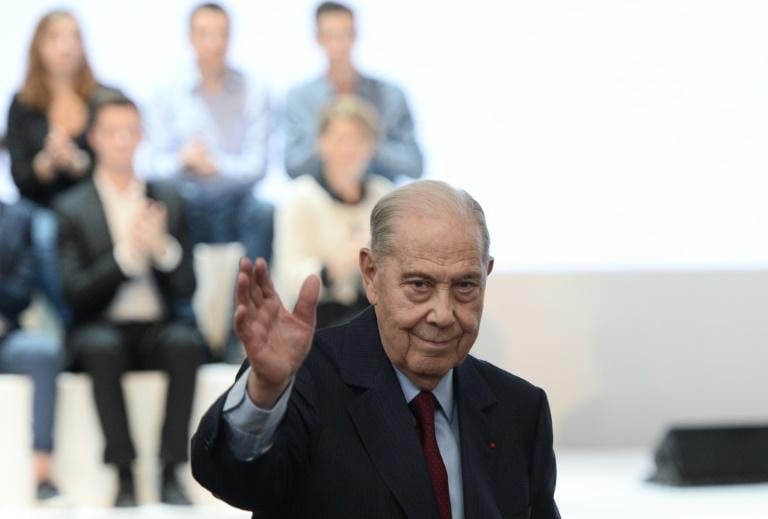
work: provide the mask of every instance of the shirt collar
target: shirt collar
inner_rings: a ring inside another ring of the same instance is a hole
[[[361,204],[365,201],[367,193],[365,180],[361,177],[361,195],[359,201],[355,203],[350,203],[341,198],[329,185],[322,171],[320,174],[313,177],[324,191],[335,201],[347,205],[357,205]]]
[[[93,181],[97,191],[101,198],[113,198],[128,195],[136,196],[145,194],[146,190],[146,185],[135,177],[133,177],[131,182],[125,191],[120,191],[101,173],[99,169],[95,169],[93,176]]]
[[[373,95],[374,81],[370,78],[358,71],[358,80],[355,94],[368,100],[373,99]],[[334,97],[336,93],[334,88],[327,73],[325,73],[316,79],[318,85],[319,84],[327,97]]]
[[[450,424],[453,420],[454,403],[453,378],[453,368],[447,373],[446,373],[438,384],[432,391],[442,412]],[[410,403],[422,390],[415,385],[410,379],[397,368],[393,366],[407,403]]]
[[[200,93],[202,77],[197,65],[194,61],[180,72],[180,80],[185,89],[192,93]],[[223,90],[228,91],[231,87],[233,78],[235,75],[235,69],[227,65],[225,67],[223,81]]]

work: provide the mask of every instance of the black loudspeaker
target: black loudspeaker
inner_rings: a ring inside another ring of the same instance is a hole
[[[649,480],[662,484],[677,485],[714,485],[764,482],[768,481],[768,426],[730,426],[675,428],[668,430],[655,451],[656,472]]]

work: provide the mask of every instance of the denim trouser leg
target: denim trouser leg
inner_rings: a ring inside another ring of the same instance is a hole
[[[204,243],[212,244],[233,242],[238,240],[233,223],[244,196],[249,190],[239,184],[232,184],[221,181],[214,181],[206,182],[195,179],[180,178],[178,182],[179,191],[184,199],[187,210],[190,237],[193,244]]]
[[[268,202],[258,199],[250,193],[243,200],[237,218],[237,227],[238,239],[244,246],[248,257],[254,260],[259,257],[264,258],[268,263],[271,261],[274,230],[274,206]]]
[[[55,214],[52,210],[42,207],[37,207],[32,221],[32,239],[39,286],[51,303],[65,328],[70,321],[71,313],[69,309],[64,303],[61,293],[59,274],[57,244],[58,222]]]
[[[33,381],[33,445],[35,451],[51,452],[53,448],[53,424],[56,399],[56,376],[62,367],[63,355],[57,340],[50,336],[19,330],[10,334],[0,346],[0,372],[29,375]]]
[[[274,205],[254,197],[252,184],[225,178],[213,180],[203,180],[183,177],[177,180],[179,190],[185,200],[189,222],[190,235],[193,244],[202,243],[216,244],[236,241],[243,244],[247,256],[253,259],[260,257],[271,260],[274,229]]]

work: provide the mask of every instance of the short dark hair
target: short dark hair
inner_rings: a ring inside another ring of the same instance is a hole
[[[197,5],[191,12],[189,16],[189,23],[191,28],[192,21],[195,15],[200,12],[204,10],[208,10],[216,12],[222,14],[229,20],[229,15],[227,11],[221,4],[213,2],[206,2]]]
[[[131,99],[125,95],[119,92],[109,92],[96,97],[93,107],[91,118],[91,126],[97,121],[99,116],[104,109],[111,107],[123,107],[133,109],[137,114],[141,114],[137,104]]]
[[[354,11],[348,6],[344,4],[338,2],[330,1],[325,1],[318,5],[315,11],[315,17],[316,23],[322,15],[332,13],[344,13],[348,14],[354,18]]]

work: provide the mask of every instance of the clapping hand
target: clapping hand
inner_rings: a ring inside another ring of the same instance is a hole
[[[157,258],[162,256],[165,252],[168,231],[167,222],[167,210],[164,204],[151,200],[147,200],[147,203],[137,215],[134,224],[132,231],[132,236],[134,248],[140,254]]]

